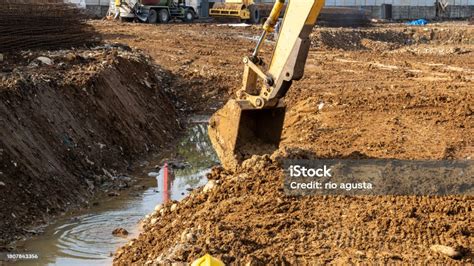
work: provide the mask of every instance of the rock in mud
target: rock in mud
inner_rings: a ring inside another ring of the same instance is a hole
[[[113,230],[112,235],[116,236],[123,237],[127,236],[129,233],[126,229],[122,228],[117,228]]]
[[[187,228],[187,229],[184,230],[181,235],[181,242],[184,243],[194,243],[196,240],[197,239],[195,234],[194,234],[192,229]]]
[[[170,211],[173,212],[177,209],[177,204],[176,203],[174,204],[170,207]]]
[[[158,172],[149,172],[148,175],[150,177],[157,177],[161,174]]]
[[[52,59],[51,59],[47,57],[42,56],[38,57],[35,59],[43,64],[48,65],[52,65],[53,63]]]
[[[165,215],[167,211],[166,208],[162,208],[162,210],[161,208],[159,212],[161,216],[164,216]]]
[[[189,163],[185,162],[173,161],[175,162],[169,162],[169,166],[175,169],[184,169],[189,166]]]
[[[206,193],[210,191],[213,190],[216,185],[216,180],[209,180],[205,186],[204,185],[203,192]]]
[[[156,211],[154,212],[159,212],[163,207],[163,205],[161,204],[157,204],[159,205],[156,205],[154,209]]]
[[[257,155],[254,155],[250,158],[244,161],[243,160],[242,167],[244,169],[255,169],[264,168],[265,166],[270,164],[271,162],[270,156],[267,154],[261,156]]]
[[[433,251],[449,257],[455,259],[459,259],[463,256],[463,252],[461,252],[459,248],[454,248],[449,246],[441,245],[433,245],[429,248]]]
[[[67,62],[73,62],[77,59],[77,55],[71,52],[72,53],[67,53],[64,58]]]

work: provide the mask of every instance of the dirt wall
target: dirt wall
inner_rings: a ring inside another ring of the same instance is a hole
[[[47,55],[54,63],[50,65],[39,62],[34,64],[36,55],[21,59],[30,64],[8,62],[10,73],[2,72],[0,95],[0,210],[0,244],[5,244],[15,235],[26,233],[28,226],[46,221],[49,216],[61,213],[79,204],[87,207],[90,196],[104,184],[130,168],[132,158],[142,157],[148,152],[158,150],[173,138],[180,130],[174,106],[164,91],[167,80],[165,72],[152,66],[146,57],[110,47],[102,50],[69,52],[65,51]]]

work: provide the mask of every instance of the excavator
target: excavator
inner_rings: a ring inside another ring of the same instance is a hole
[[[210,118],[208,129],[208,133],[212,144],[224,168],[232,170],[237,169],[242,162],[254,155],[270,154],[278,148],[282,133],[286,109],[283,99],[293,82],[302,79],[310,45],[309,36],[324,5],[324,0],[289,0],[281,23],[277,41],[274,48],[270,64],[266,68],[263,59],[259,56],[262,46],[267,38],[274,30],[285,4],[285,0],[276,0],[269,16],[263,26],[263,31],[252,54],[243,58],[244,67],[242,87],[236,94],[236,99],[231,99]]]

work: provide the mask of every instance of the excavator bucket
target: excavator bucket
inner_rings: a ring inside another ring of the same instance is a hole
[[[257,109],[245,101],[231,100],[223,107],[212,116],[209,124],[208,133],[214,148],[224,168],[235,170],[243,160],[247,159],[253,155],[257,155],[270,154],[278,148],[282,132],[285,113],[286,109],[284,105],[280,104],[273,108],[261,109]]]

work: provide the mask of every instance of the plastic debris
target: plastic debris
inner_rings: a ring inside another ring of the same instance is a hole
[[[424,19],[417,19],[419,20],[415,20],[407,22],[407,25],[420,26],[428,24],[428,21]]]

